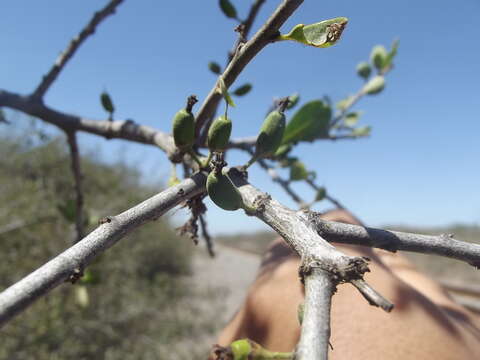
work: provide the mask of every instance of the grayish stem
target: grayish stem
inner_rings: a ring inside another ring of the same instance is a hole
[[[347,224],[333,222],[320,219],[317,213],[311,213],[309,217],[315,224],[317,232],[328,241],[331,242],[360,245],[379,248],[393,252],[399,250],[429,254],[433,254],[460,260],[466,262],[475,267],[480,268],[480,245],[461,241],[454,239],[452,234],[444,234],[437,236],[425,235],[386,230]]]
[[[303,2],[303,0],[284,0],[266,22],[251,39],[241,47],[238,48],[236,53],[226,69],[219,78],[222,78],[227,88],[231,86],[238,76],[249,62],[268,44],[272,41],[281,26]],[[196,134],[199,135],[203,126],[215,111],[222,96],[218,91],[218,79],[196,115]]]
[[[305,307],[300,340],[297,348],[295,360],[324,360],[328,359],[328,353],[330,334],[330,323],[331,301],[332,296],[335,290],[335,285],[330,274],[320,269],[314,268],[311,273],[305,280]]]
[[[37,98],[42,98],[45,93],[55,80],[66,64],[75,53],[82,43],[91,35],[95,32],[97,26],[108,16],[115,13],[116,7],[124,0],[111,0],[103,9],[95,13],[91,20],[88,23],[81,31],[78,35],[73,38],[65,50],[60,55],[48,73],[43,77],[41,82],[37,87],[33,93],[33,96]]]
[[[98,255],[113,245],[127,234],[146,222],[157,219],[171,209],[185,200],[204,192],[206,178],[205,174],[199,173],[190,178],[183,181],[179,184],[169,188],[119,215],[110,217],[101,225],[79,242],[45,264],[21,280],[0,293],[0,326],[38,299],[82,269]]]

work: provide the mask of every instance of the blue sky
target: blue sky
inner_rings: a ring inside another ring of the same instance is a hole
[[[395,69],[387,76],[387,87],[381,95],[365,98],[354,108],[365,112],[360,124],[374,127],[371,138],[353,141],[320,142],[298,146],[294,153],[319,174],[317,180],[368,224],[378,226],[383,224],[444,225],[457,222],[480,224],[479,114],[480,96],[480,59],[478,19],[480,4],[477,0],[451,1],[407,1],[347,0],[339,2],[306,0],[282,29],[284,33],[297,23],[309,23],[344,15],[350,20],[341,42],[329,49],[318,49],[286,42],[269,45],[250,64],[235,83],[253,82],[254,88],[249,95],[237,100],[237,108],[229,111],[234,123],[234,137],[254,135],[262,123],[265,112],[273,98],[299,92],[303,102],[329,95],[335,102],[354,92],[363,84],[355,73],[356,63],[368,59],[372,46],[379,44],[390,45],[394,38],[401,39]],[[106,87],[111,94],[117,108],[116,119],[131,119],[169,132],[172,115],[184,105],[186,97],[194,92],[202,102],[216,79],[206,66],[212,59],[224,65],[227,52],[235,41],[234,22],[221,14],[216,0],[163,2],[151,0],[135,1],[127,0],[119,7],[116,15],[107,19],[80,49],[47,94],[45,103],[60,110],[102,120],[106,117],[99,103],[99,94]],[[1,88],[21,93],[30,92],[73,36],[106,1],[71,1],[51,0],[47,2],[17,0],[0,3],[2,18],[0,70]],[[170,166],[163,153],[151,147],[131,144],[120,140],[106,141],[91,135],[81,135],[84,153],[96,150],[102,159],[113,162],[120,159],[141,169],[147,181],[168,176]],[[210,228],[214,233],[223,232],[252,231],[265,228],[259,221],[245,216],[241,211],[226,212],[211,206],[209,213]],[[295,204],[254,164],[250,176],[251,182],[290,207]],[[267,0],[254,26],[254,31],[263,23],[280,1]],[[242,18],[246,15],[251,1],[232,0]],[[243,154],[234,153],[229,159],[231,165],[243,164],[248,158]],[[306,186],[294,185],[305,198],[314,196]],[[328,208],[328,204],[319,203],[317,210]]]

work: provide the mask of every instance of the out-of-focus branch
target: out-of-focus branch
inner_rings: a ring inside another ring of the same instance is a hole
[[[317,232],[324,238],[330,242],[361,245],[379,248],[393,252],[399,250],[437,255],[464,261],[475,267],[480,268],[480,245],[461,241],[454,239],[452,235],[443,234],[438,236],[434,236],[385,230],[327,221],[320,218],[317,213],[312,212],[309,216],[310,221],[314,222]]]
[[[184,180],[180,184],[173,186],[116,216],[107,217],[99,227],[77,243],[29,275],[0,293],[0,326],[27,307],[36,300],[71,277],[75,275],[98,255],[113,245],[130,232],[148,221],[155,220],[180,203],[202,193],[205,189],[206,174],[198,173],[191,178]]]
[[[31,96],[26,96],[10,92],[4,90],[0,90],[0,106],[2,106],[21,111],[54,125],[65,131],[82,131],[102,136],[106,138],[120,138],[144,144],[148,144],[156,146],[163,150],[171,157],[176,157],[178,153],[171,135],[158,130],[151,127],[140,125],[130,120],[122,121],[103,121],[90,119],[75,115],[61,112],[48,107],[36,98]]]
[[[79,34],[73,38],[65,50],[61,53],[48,73],[43,76],[42,80],[33,93],[33,96],[41,99],[55,80],[66,64],[75,53],[82,43],[91,35],[95,32],[97,26],[108,16],[115,13],[116,7],[124,0],[111,0],[103,9],[95,13],[92,18],[85,27],[81,30]]]
[[[230,87],[244,68],[265,46],[271,42],[283,24],[301,4],[304,0],[284,0],[266,22],[257,32],[253,37],[242,46],[236,49],[236,53],[226,69],[216,82],[196,115],[196,132],[197,136],[201,134],[201,130],[205,123],[215,111],[222,96],[218,91],[220,77],[224,81],[226,88]]]
[[[76,132],[68,132],[66,133],[70,150],[71,160],[71,165],[72,173],[74,180],[74,186],[76,198],[75,220],[76,234],[76,238],[74,244],[82,239],[84,235],[84,209],[83,211],[84,200],[82,184],[82,180],[83,176],[81,170],[80,156],[79,153]]]

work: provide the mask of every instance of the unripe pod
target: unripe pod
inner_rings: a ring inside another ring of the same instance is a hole
[[[195,129],[195,123],[193,114],[185,109],[180,109],[175,115],[173,119],[173,135],[176,146],[181,149],[186,149],[193,145],[194,141]]]
[[[207,178],[206,186],[208,194],[214,203],[222,209],[232,211],[237,210],[244,207],[243,199],[240,193],[236,187],[232,182],[228,176],[224,173],[224,169],[217,173],[214,171],[210,172]]]
[[[232,123],[229,117],[224,116],[220,116],[212,123],[209,129],[207,138],[208,148],[212,151],[222,152],[226,149],[231,133],[232,127]]]
[[[371,74],[371,68],[368,62],[362,62],[358,64],[356,70],[357,70],[357,74],[364,79],[368,79]]]
[[[232,343],[231,343],[230,347],[233,354],[233,360],[248,360],[252,350],[252,347],[249,340],[247,339],[240,339],[242,340],[237,340]]]
[[[364,86],[362,90],[363,93],[371,95],[374,95],[379,93],[384,89],[385,85],[385,80],[383,76],[375,76],[367,82]]]
[[[386,65],[385,62],[388,56],[388,53],[384,46],[380,45],[375,45],[372,50],[370,57],[371,61],[374,65],[378,71],[382,70],[385,65]]]
[[[285,128],[286,121],[284,113],[277,110],[274,110],[267,116],[263,123],[256,141],[255,157],[257,158],[270,156],[274,154],[277,150],[281,144]]]

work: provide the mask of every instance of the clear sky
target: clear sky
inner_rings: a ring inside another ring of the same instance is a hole
[[[335,102],[354,92],[363,84],[355,73],[356,63],[368,59],[371,47],[379,43],[389,46],[394,38],[401,39],[395,69],[387,76],[387,87],[381,95],[365,98],[354,108],[365,112],[360,124],[373,126],[372,136],[368,139],[302,144],[294,150],[318,175],[318,181],[368,224],[376,226],[384,224],[443,225],[458,222],[480,224],[480,143],[480,30],[479,26],[480,4],[478,0],[449,1],[445,0],[401,1],[358,0],[328,1],[306,0],[282,29],[284,33],[297,23],[309,23],[344,15],[350,20],[341,42],[329,49],[318,49],[291,43],[275,43],[264,49],[244,71],[233,87],[248,81],[255,85],[249,95],[237,100],[237,108],[229,111],[234,123],[234,137],[255,135],[273,98],[299,92],[302,103],[328,94]],[[221,13],[216,1],[183,1],[127,0],[119,7],[116,15],[107,19],[78,51],[46,96],[46,104],[61,110],[92,118],[106,119],[99,102],[99,94],[105,87],[111,93],[116,107],[116,119],[132,118],[143,124],[170,131],[172,115],[183,106],[188,95],[196,93],[201,102],[214,84],[215,77],[206,67],[211,59],[224,65],[227,53],[237,37],[233,30],[236,24]],[[1,1],[2,27],[0,34],[0,88],[21,93],[31,92],[70,40],[106,1],[35,1]],[[121,140],[106,140],[90,135],[82,135],[83,152],[98,149],[101,158],[107,161],[123,160],[141,168],[146,180],[167,176],[170,168],[165,155],[151,146],[133,145]],[[247,218],[241,211],[226,212],[211,206],[208,216],[211,232],[251,231],[265,228],[257,219]],[[249,181],[288,206],[295,204],[254,164]],[[254,26],[254,31],[263,23],[280,1],[267,0]],[[251,1],[232,0],[242,18],[246,15]],[[243,154],[234,153],[229,159],[231,165],[243,164],[248,158]],[[306,198],[314,196],[305,186],[294,186]],[[329,205],[321,203],[315,209],[324,210]],[[2,125],[0,131],[9,131]]]

